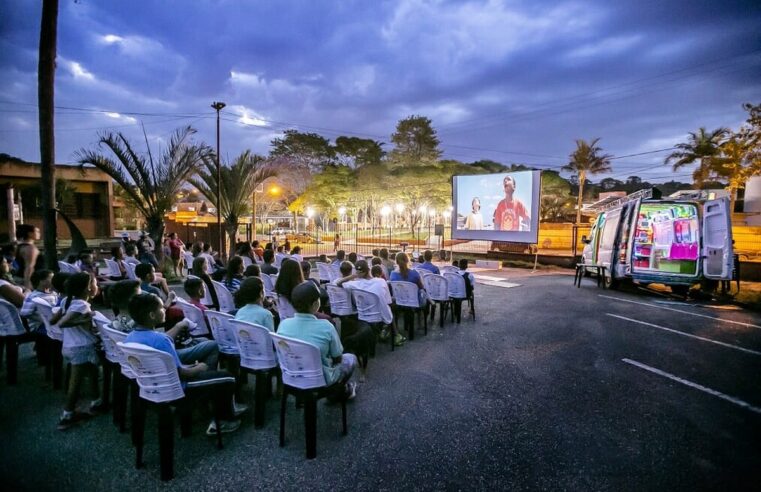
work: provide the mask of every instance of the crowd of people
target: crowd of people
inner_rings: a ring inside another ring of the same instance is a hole
[[[4,249],[0,264],[0,297],[18,309],[35,341],[38,358],[49,358],[50,344],[38,305],[41,301],[52,307],[53,316],[47,321],[64,332],[60,350],[71,371],[58,429],[65,430],[105,409],[98,385],[99,368],[104,356],[94,319],[104,315],[93,308],[94,302],[111,308],[107,322],[114,329],[127,333],[126,341],[143,344],[172,355],[186,392],[206,395],[224,409],[219,431],[232,432],[240,426],[239,416],[248,408],[240,402],[245,378],[241,377],[239,362],[226,360],[221,368],[218,343],[210,336],[191,337],[194,325],[177,305],[177,296],[157,270],[159,263],[153,244],[146,235],[112,248],[107,271],[98,268],[93,251],[84,251],[66,262],[76,267],[76,272],[57,272],[35,267],[39,253],[34,243],[40,232],[34,227],[20,226],[16,248]],[[388,249],[375,249],[371,258],[339,249],[332,260],[322,254],[316,261],[336,266],[341,273],[329,282],[344,289],[362,289],[378,296],[382,321],[376,328],[353,317],[338,318],[331,313],[325,279],[312,278],[312,264],[304,259],[300,247],[290,248],[290,244],[243,242],[236,244],[235,253],[226,263],[209,245],[198,241],[190,246],[191,261],[184,276],[185,246],[173,233],[165,240],[166,252],[178,277],[183,276],[184,298],[201,311],[221,309],[219,285],[231,293],[235,303],[234,317],[319,347],[326,383],[332,388],[331,399],[352,399],[366,375],[357,357],[373,352],[376,340],[389,340],[391,327],[396,325],[393,294],[388,281],[410,282],[418,287],[420,308],[430,309],[421,273],[439,274],[431,251],[424,251],[414,269],[407,254],[400,251],[391,259]],[[454,263],[471,293],[474,283],[473,275],[467,272],[467,259]],[[393,343],[399,347],[407,340],[397,329]],[[86,388],[89,398],[83,410],[80,401]],[[211,421],[206,433],[214,435],[218,429]],[[404,323],[409,332],[413,320],[405,315]],[[137,278],[129,278],[127,264]],[[274,281],[269,292],[266,281]]]

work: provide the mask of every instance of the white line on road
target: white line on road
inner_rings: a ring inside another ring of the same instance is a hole
[[[754,355],[761,356],[761,352],[756,351],[735,345],[710,339],[676,330],[666,327],[638,320],[610,313],[606,313],[606,315],[617,318],[636,323],[648,326],[684,336],[707,342],[744,352]]]
[[[659,305],[636,301],[600,294],[597,294],[601,297],[618,301],[636,304],[655,308],[678,312],[682,314],[705,318],[743,326],[761,329],[761,326],[743,322],[737,321],[690,312]]]
[[[479,284],[498,287],[509,288],[517,287],[521,285],[522,284],[513,283],[502,281],[478,281],[477,283]]]
[[[474,278],[477,280],[497,281],[501,281],[505,280],[504,278],[477,274],[474,274]]]
[[[761,414],[761,408],[756,407],[742,400],[738,399],[701,385],[684,379],[674,375],[642,363],[626,358],[620,360],[626,363],[667,378],[693,388],[725,400],[758,414]]]

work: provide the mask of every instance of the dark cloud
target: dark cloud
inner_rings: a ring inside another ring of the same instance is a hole
[[[670,146],[696,127],[736,126],[744,119],[740,103],[761,100],[761,10],[757,2],[673,1],[472,1],[303,2],[175,1],[157,2],[62,2],[59,19],[58,106],[151,114],[136,115],[87,113],[58,110],[57,160],[70,161],[74,151],[95,141],[96,129],[109,126],[140,138],[142,130],[133,123],[143,121],[152,143],[160,144],[176,126],[192,123],[204,140],[214,141],[213,99],[228,103],[223,129],[223,153],[232,156],[248,147],[266,154],[269,140],[285,127],[292,126],[334,138],[341,133],[365,135],[387,141],[396,121],[412,113],[429,115],[439,129],[446,157],[469,161],[485,158],[506,162],[526,161],[549,167],[561,165],[578,138],[600,137],[606,150],[621,155]],[[7,122],[0,134],[0,150],[34,161],[38,158],[36,127],[36,57],[40,14],[38,3],[10,2],[0,20],[1,110]],[[613,174],[623,174],[661,162],[661,155],[618,160]],[[666,174],[662,168],[648,171],[653,176]],[[521,152],[553,157],[523,156]]]

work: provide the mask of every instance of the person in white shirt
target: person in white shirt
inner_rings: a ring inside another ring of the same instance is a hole
[[[88,377],[90,381],[90,393],[94,398],[90,404],[90,415],[102,409],[103,403],[99,395],[98,376],[98,367],[99,359],[95,347],[97,340],[93,323],[93,312],[88,301],[98,293],[97,282],[90,274],[82,272],[71,275],[66,282],[67,297],[60,311],[54,314],[51,323],[57,324],[63,331],[63,341],[62,354],[71,367],[70,379],[63,411],[58,424],[58,430],[66,430],[76,423],[77,417],[75,410],[84,378]]]
[[[34,289],[24,300],[23,306],[19,312],[20,316],[26,318],[31,332],[36,333],[42,336],[46,334],[43,322],[38,311],[38,306],[34,299],[42,299],[53,308],[58,302],[58,297],[52,290],[52,284],[53,272],[49,270],[38,270],[32,273],[31,280]]]
[[[124,262],[130,264],[134,264],[136,265],[142,262],[136,257],[137,251],[137,247],[132,243],[128,243],[125,248],[125,253]]]
[[[355,266],[356,273],[337,280],[336,285],[349,289],[357,288],[368,291],[376,295],[380,300],[380,314],[385,325],[390,325],[393,321],[393,315],[390,307],[392,299],[387,282],[380,278],[373,278],[370,274],[370,269],[366,260],[358,260]]]

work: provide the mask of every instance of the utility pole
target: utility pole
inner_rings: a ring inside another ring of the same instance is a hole
[[[218,241],[218,247],[220,258],[224,253],[224,239],[221,222],[221,204],[222,200],[221,193],[221,177],[220,154],[220,111],[227,105],[223,102],[213,102],[211,107],[217,111],[216,128],[216,152],[217,194],[217,221],[219,238]]]

